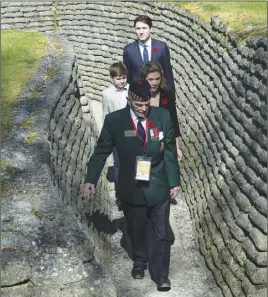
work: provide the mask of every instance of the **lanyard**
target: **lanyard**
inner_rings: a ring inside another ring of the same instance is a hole
[[[143,153],[145,153],[145,151],[147,143],[147,135],[148,125],[148,121],[146,117],[146,129],[145,134],[146,132],[146,137],[143,147]],[[136,136],[138,137],[138,131],[136,126],[131,115],[130,115],[133,127],[133,128],[136,132]]]

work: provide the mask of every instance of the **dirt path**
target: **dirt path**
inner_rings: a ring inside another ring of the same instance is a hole
[[[141,280],[134,280],[130,274],[132,266],[132,262],[129,257],[125,249],[121,245],[123,241],[122,238],[123,233],[120,231],[113,235],[112,242],[111,271],[116,284],[118,297],[156,297],[160,296],[175,297],[222,297],[221,291],[217,286],[210,271],[207,269],[201,256],[195,245],[194,236],[190,215],[187,205],[182,196],[177,199],[177,205],[171,205],[171,213],[170,220],[173,231],[176,237],[175,242],[171,250],[170,277],[172,288],[169,292],[157,292],[156,285],[151,279],[148,270],[146,270],[145,278]],[[122,217],[122,213],[114,208],[114,214],[117,218]]]

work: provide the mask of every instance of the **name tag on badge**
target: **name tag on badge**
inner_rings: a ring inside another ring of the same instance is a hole
[[[136,130],[125,130],[124,133],[125,137],[135,137],[136,135]]]
[[[147,157],[140,156],[136,157],[136,172],[135,179],[138,180],[149,181],[150,177],[151,163],[151,157]]]

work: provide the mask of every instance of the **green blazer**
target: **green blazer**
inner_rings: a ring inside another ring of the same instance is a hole
[[[106,161],[108,157],[112,152],[114,146],[117,150],[120,164],[117,193],[119,199],[132,204],[138,204],[151,206],[169,199],[170,195],[170,188],[180,185],[180,173],[177,156],[175,140],[171,118],[169,113],[166,109],[159,107],[150,107],[148,115],[148,122],[151,126],[158,127],[159,131],[163,131],[164,138],[160,141],[152,141],[148,126],[147,144],[145,154],[146,157],[151,157],[151,169],[149,181],[135,181],[136,157],[143,155],[143,149],[140,141],[134,134],[129,137],[129,132],[126,136],[124,131],[133,130],[133,126],[130,113],[130,107],[118,110],[107,115],[93,154],[88,163],[88,168],[85,183],[91,183],[96,185]],[[164,144],[164,148],[161,152],[161,142]]]

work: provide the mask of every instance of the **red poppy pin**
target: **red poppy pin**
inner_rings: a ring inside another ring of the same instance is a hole
[[[138,81],[138,85],[142,85],[142,82],[140,81]]]
[[[153,121],[149,120],[148,123],[148,127],[152,128],[153,126],[154,128],[155,124]]]
[[[165,105],[168,103],[168,100],[165,98],[162,99],[162,104]]]
[[[156,48],[152,48],[153,53],[154,52],[157,52],[159,50]]]

